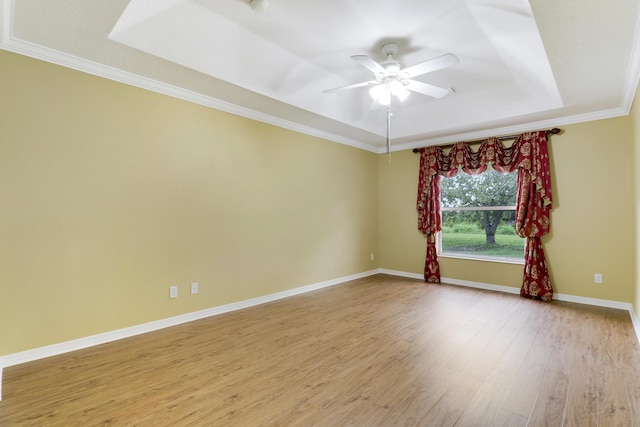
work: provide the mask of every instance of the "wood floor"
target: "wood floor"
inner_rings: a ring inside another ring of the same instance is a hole
[[[619,426],[640,426],[640,353],[628,312],[562,302],[543,303],[505,294],[447,285],[429,285],[415,280],[379,275],[283,300],[43,360],[6,368],[0,410],[0,426],[134,425],[139,426]]]

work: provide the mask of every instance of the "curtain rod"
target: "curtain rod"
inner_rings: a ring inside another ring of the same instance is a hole
[[[509,135],[498,137],[496,138],[501,141],[506,140],[515,139],[520,135],[519,134],[515,135]],[[558,134],[564,131],[559,128],[553,128],[545,131],[548,134]],[[489,138],[480,139],[469,141],[463,141],[470,144],[476,143],[480,143],[484,141]],[[455,143],[441,145],[437,145],[442,148],[449,148],[454,147]],[[421,150],[418,148],[414,148],[412,153],[417,153]]]

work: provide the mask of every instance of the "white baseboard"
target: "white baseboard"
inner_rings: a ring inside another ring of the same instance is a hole
[[[441,280],[443,283],[467,287],[482,289],[501,292],[505,293],[516,294],[520,294],[520,288],[511,287],[509,286],[488,284],[484,283],[442,277]]]
[[[342,277],[255,298],[173,317],[150,322],[95,335],[6,355],[0,357],[0,400],[2,400],[2,372],[3,368],[12,366],[66,353],[118,340],[209,317],[266,303],[351,281],[377,274],[381,271],[377,269],[369,271]]]
[[[553,300],[554,299],[561,301],[571,302],[588,305],[592,305],[609,308],[619,309],[629,311],[633,306],[629,303],[609,300],[597,299],[585,297],[563,294],[554,294]]]
[[[424,275],[422,274],[412,273],[395,270],[383,269],[379,269],[379,274],[384,274],[402,277],[411,278],[413,279],[424,280]]]
[[[313,284],[255,298],[160,320],[69,341],[6,355],[0,357],[0,400],[2,400],[2,376],[3,368],[41,359],[102,344],[209,317],[262,304],[359,279],[377,274],[385,274],[413,279],[424,280],[423,274],[419,274],[387,269],[378,269]],[[562,301],[620,309],[629,311],[637,338],[640,344],[640,322],[633,308],[632,304],[628,303],[561,294],[554,294],[554,299]],[[520,288],[441,277],[442,283],[514,294],[519,294]]]
[[[640,342],[640,321],[632,305],[629,310],[629,311],[634,329],[639,342]]]
[[[582,304],[625,310],[629,312],[638,342],[640,343],[640,321],[635,312],[632,304],[624,302],[591,298],[571,295],[554,293],[553,299],[560,301],[572,302]],[[520,288],[469,281],[449,278],[441,277],[441,283],[463,286],[515,294],[520,294]],[[380,269],[380,273],[409,278],[424,280],[423,275],[421,274],[384,269]]]
[[[520,289],[513,287],[476,282],[451,278],[441,277],[441,281],[442,283],[455,285],[474,288],[497,291],[506,293],[519,294]],[[421,274],[405,272],[395,270],[381,269],[379,273],[415,279],[424,280],[424,276]]]

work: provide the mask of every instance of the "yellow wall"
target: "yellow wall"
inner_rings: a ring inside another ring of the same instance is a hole
[[[377,155],[300,134],[28,58],[0,51],[0,250],[0,355],[7,354],[234,302],[375,269],[369,253],[378,252],[377,219]],[[200,283],[200,294],[192,296],[187,293],[192,280]],[[169,300],[170,285],[179,285],[179,298]]]
[[[565,134],[551,137],[550,150],[554,206],[552,213],[552,233],[543,239],[555,293],[617,301],[631,302],[633,295],[634,261],[632,232],[634,225],[633,211],[631,121],[629,116],[574,125],[564,126]],[[415,203],[419,156],[409,150],[393,153],[391,163],[382,155],[379,160],[379,200],[381,268],[421,274],[424,262],[425,240],[417,229]],[[523,266],[509,264],[441,258],[441,273],[443,277],[520,288]],[[603,285],[593,284],[593,273],[603,273]],[[607,170],[600,167],[602,163],[609,165]]]
[[[422,273],[425,241],[416,228],[415,200],[419,157],[410,151],[394,152],[391,159],[264,124],[17,55],[0,51],[0,254],[0,355],[7,354],[234,302],[378,268]],[[556,293],[635,303],[636,312],[640,311],[640,285],[635,246],[640,240],[635,212],[640,195],[640,179],[631,169],[640,167],[639,112],[633,116],[566,126],[564,135],[554,136],[550,145],[554,195],[551,233],[544,241]],[[468,260],[440,259],[443,277],[520,288],[522,266]],[[179,285],[180,298],[168,299],[168,286]],[[190,282],[200,282],[200,295],[188,295]],[[604,285],[593,285],[593,273],[603,273]],[[599,167],[602,162],[615,166],[606,170]]]
[[[552,277],[558,293],[627,302],[631,302],[633,297],[634,253],[633,231],[634,225],[633,165],[632,160],[631,118],[625,117],[597,121],[564,127],[565,134],[552,137],[551,147],[554,206],[552,214],[552,232],[545,243]],[[603,273],[603,285],[593,283],[593,273]]]

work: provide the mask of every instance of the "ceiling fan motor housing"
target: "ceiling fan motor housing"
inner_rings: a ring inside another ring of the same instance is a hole
[[[399,73],[405,66],[401,62],[394,59],[393,56],[397,52],[398,48],[397,43],[389,42],[382,45],[381,49],[382,53],[386,56],[387,60],[379,64],[383,66],[386,71],[385,75],[380,74],[376,76],[379,81],[383,81],[385,79],[398,77]]]
[[[384,55],[388,57],[390,55],[394,55],[397,53],[398,47],[396,43],[393,42],[389,42],[382,45],[381,50]]]

